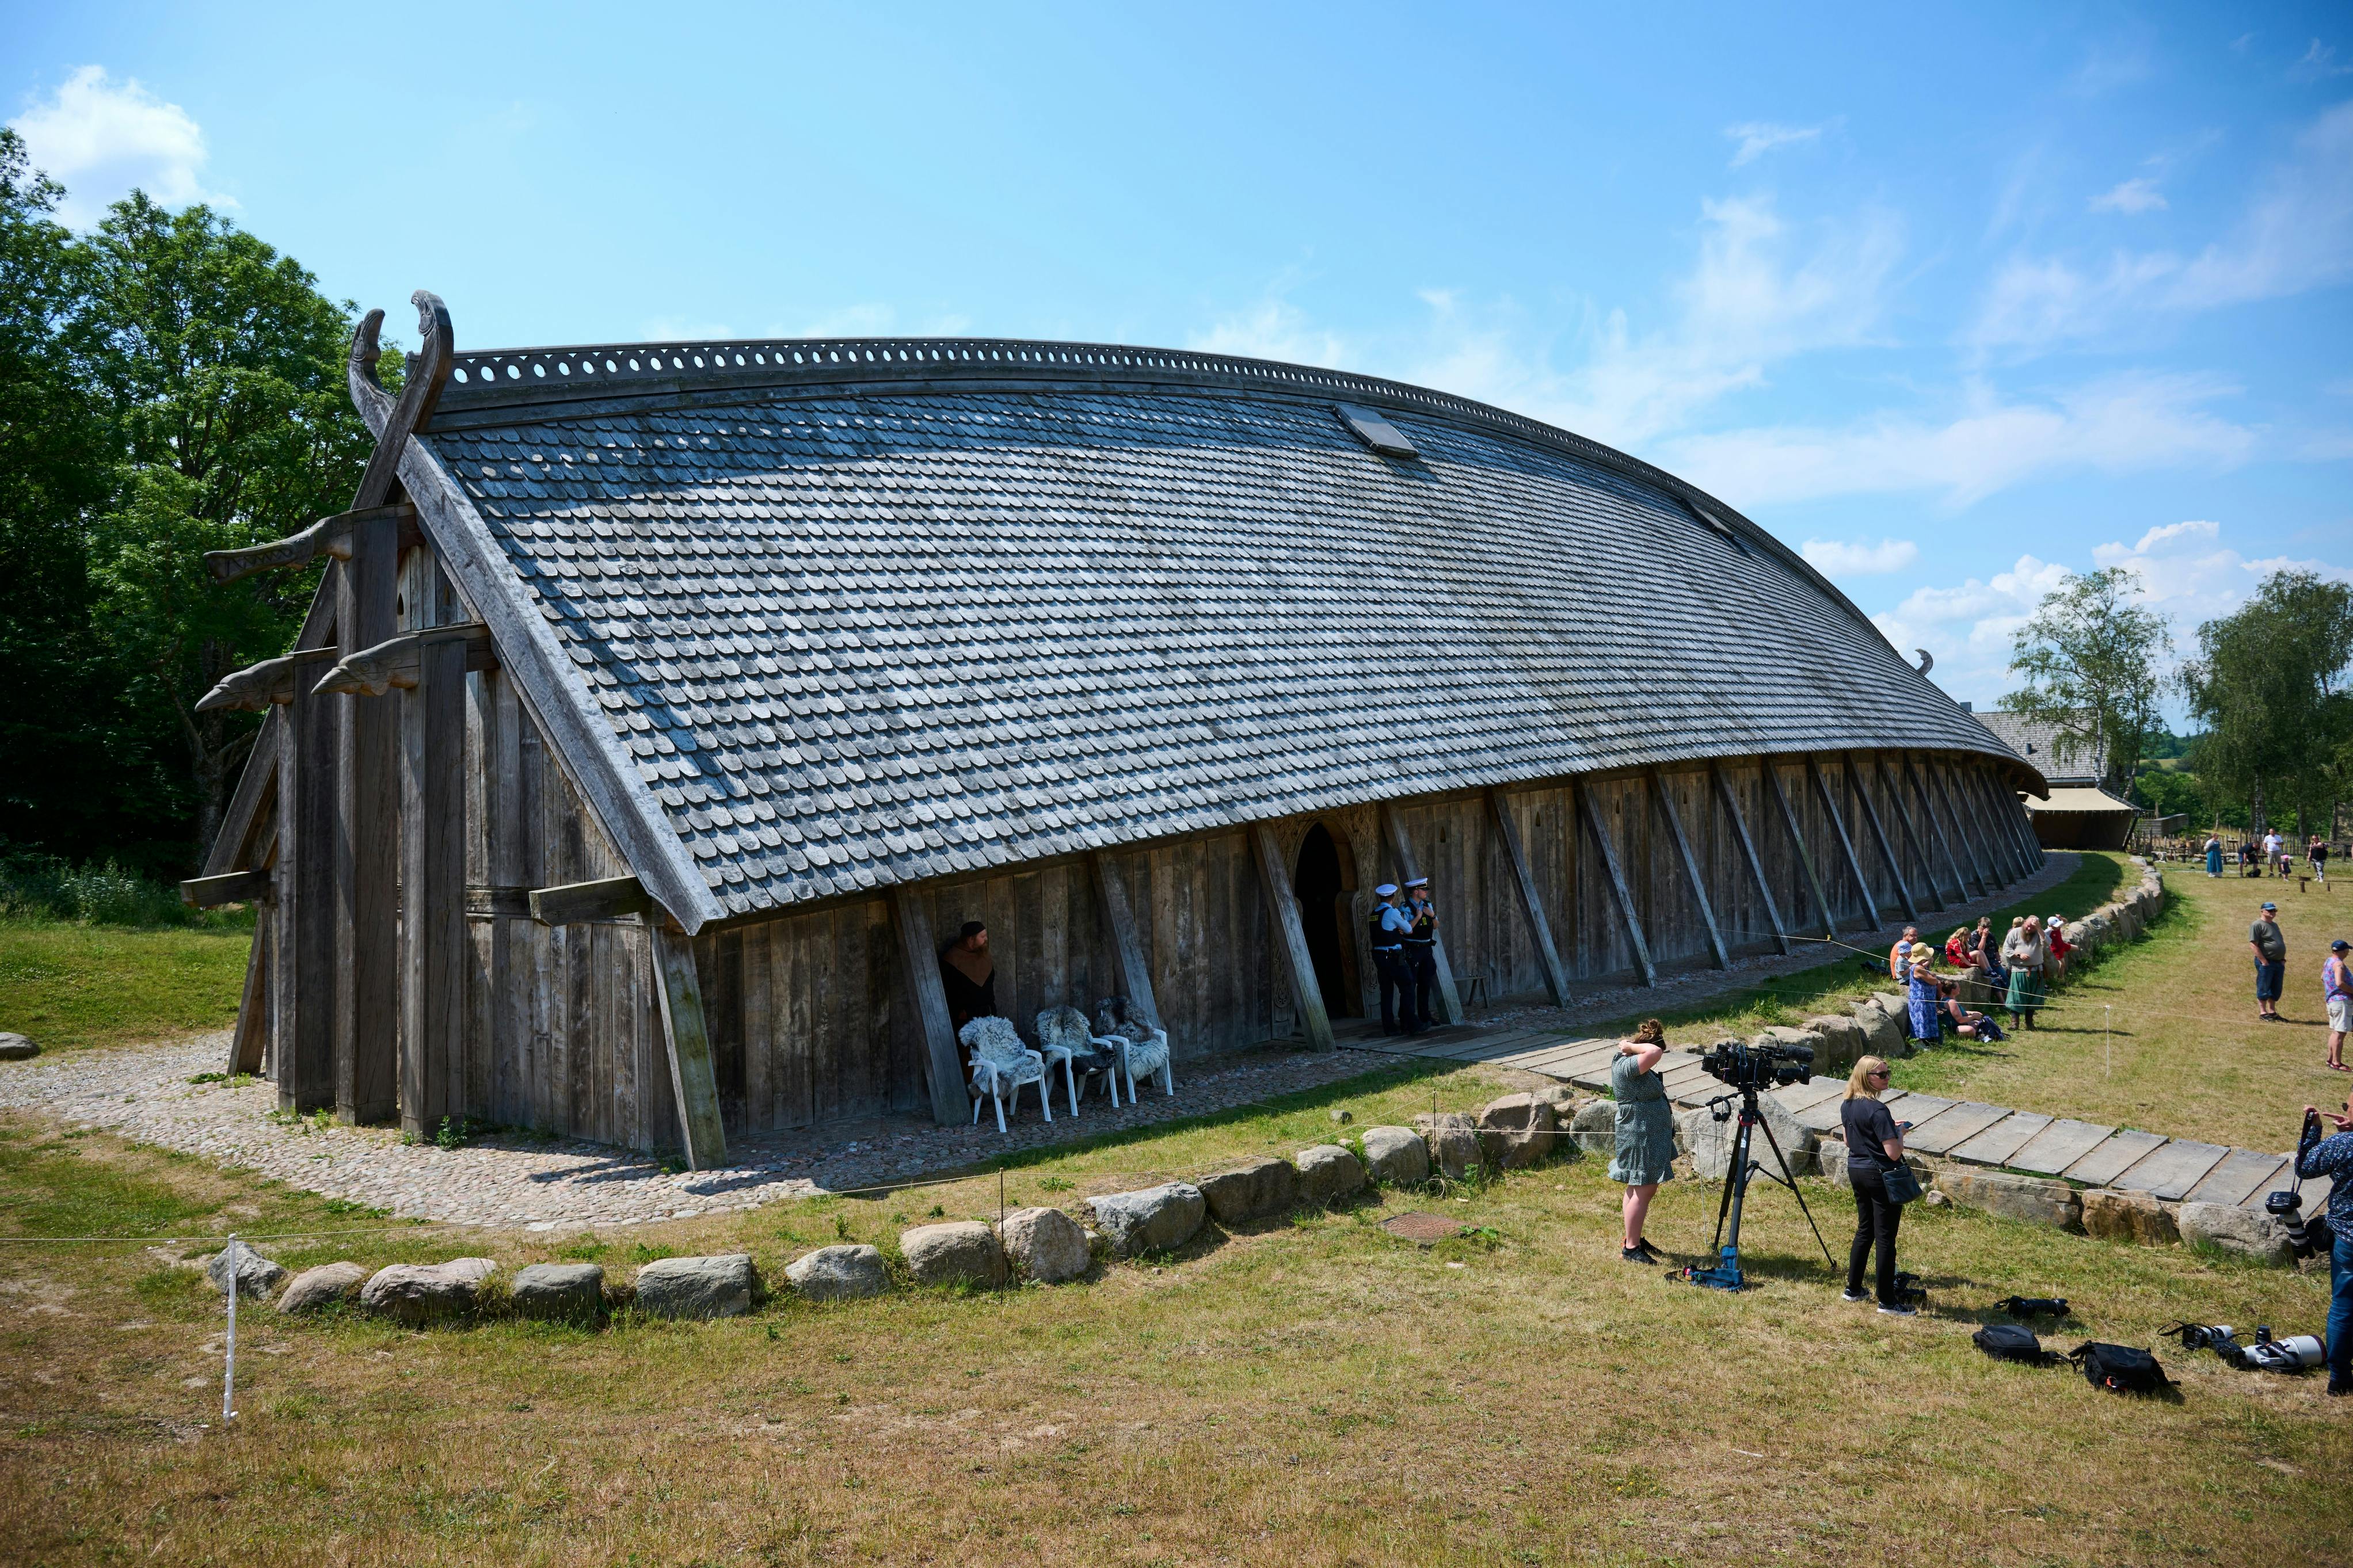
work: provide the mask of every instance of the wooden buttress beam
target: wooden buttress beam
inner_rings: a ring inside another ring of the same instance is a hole
[[[1570,1000],[1569,975],[1557,950],[1533,871],[1506,799],[1499,788],[1487,791],[1488,810],[1513,873],[1520,905],[1548,993],[1555,1005],[1567,1005]]]
[[[1842,760],[1842,773],[1870,830],[1872,840],[1895,884],[1899,900],[1908,920],[1917,922],[1920,910],[1872,797],[1869,775],[1857,761],[1854,753],[1847,753]]]
[[[1903,776],[1919,805],[1921,819],[1928,825],[1936,838],[1958,894],[1956,902],[1966,903],[1970,896],[1968,875],[1946,824],[1937,815],[1936,805],[1929,791],[1923,771],[1908,752],[1902,757]]]
[[[1380,809],[1385,834],[1388,837],[1400,884],[1422,877],[1400,814],[1394,805],[1384,803]],[[1441,930],[1432,943],[1437,988],[1444,1024],[1458,1025],[1466,1021]]]
[[[1295,893],[1283,858],[1269,826],[1262,823],[1252,826],[1252,838],[1270,917],[1286,964],[1303,1030],[1312,1049],[1331,1051],[1336,1045],[1326,1005],[1314,971]]]
[[[659,918],[650,921],[656,990],[664,1033],[672,1086],[678,1108],[685,1163],[691,1171],[710,1170],[725,1164],[726,1155],[712,1052],[708,1034],[691,940]]]
[[[258,1073],[261,1068],[269,1034],[269,1012],[271,985],[268,947],[272,921],[267,910],[257,921],[237,1022],[230,1038],[230,1048],[224,1070],[231,1075]]]
[[[1592,805],[1590,789],[1574,781],[1570,786],[1577,797],[1579,815],[1585,829],[1596,845],[1602,858],[1608,885],[1631,947],[1640,981],[1648,987],[1657,984],[1656,970],[1612,841],[1597,809]]]
[[[1761,758],[1762,772],[1779,816],[1793,846],[1796,858],[1817,911],[1820,914],[1823,937],[1835,937],[1838,932],[1835,915],[1808,847],[1794,810],[1772,757]]]
[[[971,1111],[971,1101],[965,1085],[962,1056],[938,968],[939,957],[928,906],[920,891],[902,886],[892,888],[890,897],[906,982],[924,1042],[925,1079],[935,1123],[946,1126],[963,1125]]]
[[[1868,918],[1867,930],[1875,931],[1883,922],[1875,897],[1862,870],[1835,799],[1814,756],[1807,755],[1804,765],[1809,778],[1826,814],[1845,865],[1862,899]]]
[[[1918,829],[1893,771],[1888,768],[1883,756],[1874,752],[1871,756],[1872,771],[1893,804],[1898,825],[1910,852],[1916,858],[1926,882],[1929,908],[1940,910],[1947,906],[1926,839]],[[1868,800],[1868,788],[1863,793]]]
[[[425,644],[415,685],[391,704],[360,703],[361,708],[393,706],[400,724],[399,803],[405,917],[401,923],[402,950],[397,1109],[404,1130],[430,1137],[444,1119],[463,1115],[470,960],[466,878],[466,658],[462,641]]]
[[[1686,836],[1672,794],[1659,768],[1650,768],[1647,776],[1650,792],[1657,808],[1668,826],[1670,836],[1700,913],[1715,967],[1728,970],[1730,962],[1692,845]]]
[[[384,1121],[396,1114],[400,1035],[399,900],[401,716],[393,704],[333,696],[324,700],[344,709],[339,724],[338,796],[336,960],[340,978],[336,1035],[336,1099],[339,1116],[355,1124]],[[380,644],[396,633],[397,574],[400,542],[397,509],[378,505],[357,515],[346,533],[352,550],[339,575],[338,644],[344,656]]]
[[[2000,853],[2008,872],[2004,882],[2015,881],[2026,875],[2026,866],[2016,837],[2000,811],[2000,786],[1989,769],[1977,769],[1966,776],[1976,794],[1979,811],[1993,842]]]
[[[1127,1001],[1132,1013],[1149,1025],[1163,1027],[1156,1005],[1150,969],[1124,883],[1116,864],[1104,853],[1097,850],[1087,857],[1097,899],[1111,933]]]
[[[1949,770],[1932,763],[1926,769],[1957,837],[1968,852],[1982,894],[1989,895],[2001,881],[1998,862],[1981,844],[1982,836],[1970,813],[1961,808],[1968,804],[1965,793]]]
[[[1723,773],[1720,763],[1711,760],[1709,767],[1716,795],[1733,827],[1735,836],[1763,903],[1778,952],[1786,955],[1790,950],[1788,933],[1756,847],[1729,782]]]

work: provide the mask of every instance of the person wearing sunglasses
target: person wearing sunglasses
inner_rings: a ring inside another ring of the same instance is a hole
[[[1885,1059],[1868,1055],[1856,1062],[1844,1092],[1841,1119],[1848,1154],[1848,1173],[1859,1213],[1843,1299],[1852,1303],[1873,1299],[1862,1290],[1863,1269],[1876,1250],[1875,1289],[1879,1312],[1893,1316],[1916,1316],[1916,1309],[1897,1298],[1895,1245],[1903,1206],[1891,1196],[1886,1183],[1888,1173],[1904,1163],[1903,1135],[1911,1123],[1896,1121],[1879,1098],[1889,1086],[1892,1072]]]

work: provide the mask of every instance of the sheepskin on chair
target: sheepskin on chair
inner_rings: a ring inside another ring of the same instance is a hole
[[[1077,1081],[1102,1075],[1109,1085],[1113,1106],[1118,1105],[1117,1071],[1126,1042],[1124,1037],[1097,1038],[1090,1029],[1084,1013],[1065,1005],[1042,1011],[1036,1016],[1036,1036],[1040,1054],[1047,1059],[1049,1072],[1059,1062],[1064,1068],[1071,1111],[1075,1116],[1078,1107]]]
[[[998,1016],[972,1018],[959,1032],[959,1040],[971,1054],[971,1088],[974,1098],[974,1121],[977,1122],[982,1096],[994,1105],[999,1131],[1006,1131],[1005,1108],[1008,1100],[1018,1101],[1018,1088],[1024,1084],[1037,1084],[1044,1120],[1051,1121],[1043,1057],[1024,1045],[1011,1021]]]
[[[1141,1020],[1124,996],[1110,996],[1098,1001],[1094,1033],[1101,1037],[1118,1037],[1127,1042],[1123,1053],[1131,1102],[1134,1098],[1136,1079],[1159,1076],[1166,1094],[1174,1095],[1173,1064],[1166,1032]]]

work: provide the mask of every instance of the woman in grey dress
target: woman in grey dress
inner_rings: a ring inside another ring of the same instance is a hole
[[[1611,1067],[1610,1082],[1616,1103],[1616,1147],[1608,1173],[1609,1180],[1625,1184],[1621,1258],[1628,1262],[1656,1264],[1661,1260],[1643,1235],[1644,1221],[1660,1183],[1672,1179],[1671,1164],[1675,1153],[1672,1110],[1656,1068],[1667,1047],[1662,1025],[1655,1018],[1644,1021],[1632,1037],[1621,1043]]]

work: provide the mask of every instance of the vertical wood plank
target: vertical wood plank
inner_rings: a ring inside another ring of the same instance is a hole
[[[1670,841],[1683,868],[1703,927],[1704,931],[1715,964],[1718,969],[1729,969],[1729,959],[1698,862],[1683,827],[1673,796],[1659,768],[1649,769],[1648,778],[1652,796],[1668,830]]]
[[[657,921],[651,923],[654,989],[659,1005],[685,1161],[691,1170],[709,1170],[725,1163],[725,1145],[710,1043],[691,940]]]
[[[1868,919],[1867,930],[1874,931],[1883,923],[1875,897],[1863,873],[1834,798],[1815,758],[1809,754],[1804,761],[1806,773],[1815,791],[1850,876],[1861,893]]]
[[[1088,858],[1092,884],[1111,941],[1123,990],[1132,1008],[1149,1024],[1161,1027],[1159,1012],[1153,990],[1150,966],[1138,932],[1124,881],[1109,853],[1094,850]]]
[[[1736,843],[1764,907],[1778,953],[1787,954],[1790,950],[1787,931],[1761,860],[1732,787],[1719,763],[1712,761],[1708,767],[1718,800],[1733,828]]]
[[[738,986],[744,1100],[743,1126],[747,1132],[772,1131],[776,1127],[774,1081],[775,1047],[772,1010],[774,996],[769,961],[772,923],[746,927],[741,933],[736,983]]]
[[[1904,784],[1908,784],[1919,805],[1921,820],[1926,823],[1936,842],[1957,892],[1956,903],[1967,903],[1969,898],[1968,877],[1946,825],[1937,815],[1935,803],[1913,756],[1906,752],[1900,758]]]
[[[467,1106],[467,1001],[471,962],[466,909],[467,680],[465,643],[457,637],[428,637],[419,645],[418,685],[401,695],[402,739],[399,775],[402,798],[405,918],[399,1105],[403,1129],[421,1136],[432,1134],[443,1118],[463,1114]]]
[[[1930,900],[1926,907],[1940,910],[1947,906],[1926,838],[1915,822],[1895,775],[1881,753],[1870,753],[1871,771],[1894,805],[1895,816],[1910,854],[1919,867]]]
[[[1514,882],[1527,933],[1546,990],[1555,1005],[1567,1005],[1571,998],[1567,973],[1556,948],[1540,889],[1535,879],[1509,803],[1499,789],[1491,789],[1485,794],[1489,818]]]
[[[807,951],[808,930],[813,917],[805,916],[771,926],[770,960],[772,980],[781,998],[777,1015],[782,1034],[778,1046],[780,1060],[776,1077],[779,1127],[805,1127],[815,1119],[813,1064],[815,1022]]]
[[[1851,784],[1883,863],[1886,865],[1894,882],[1900,902],[1909,920],[1917,922],[1919,909],[1903,868],[1885,831],[1871,793],[1869,776],[1857,753],[1849,752],[1843,760],[1843,772]]]
[[[338,974],[334,1029],[336,1110],[343,1121],[364,1123],[384,1121],[396,1112],[400,985],[397,924],[399,718],[396,704],[381,700],[337,695],[320,700],[338,707],[334,792],[338,822],[335,841],[335,962]],[[399,560],[397,520],[381,515],[355,525],[348,534],[352,553],[331,580],[336,595],[337,642],[344,654],[376,645],[396,635]]]
[[[892,889],[891,899],[908,993],[919,1018],[925,1044],[926,1087],[935,1122],[947,1126],[962,1125],[970,1111],[970,1101],[964,1081],[962,1059],[937,966],[930,909],[921,892],[902,887]]]
[[[1643,985],[1656,985],[1656,971],[1637,910],[1607,826],[1592,802],[1590,789],[1581,784],[1572,784],[1584,828],[1600,857],[1606,883],[1633,954],[1637,972]]]
[[[311,698],[308,689],[340,655],[332,646],[301,654],[291,700],[282,706],[279,827],[280,858],[274,883],[280,912],[278,971],[285,998],[277,1011],[276,1062],[280,1109],[307,1112],[334,1105],[336,1093],[338,858],[335,842],[340,827],[338,791],[339,698]]]
[[[1402,815],[1393,805],[1384,803],[1379,808],[1383,830],[1401,884],[1422,876]],[[1444,1023],[1457,1026],[1465,1020],[1441,923],[1432,945],[1436,983]],[[1358,921],[1354,929],[1362,931],[1363,923]],[[1460,889],[1449,889],[1450,897]],[[1372,1011],[1377,1011],[1377,997]]]
[[[1761,758],[1764,777],[1791,845],[1806,887],[1820,914],[1824,937],[1836,937],[1838,931],[1835,914],[1809,849],[1793,805],[1781,780],[1773,758]]]
[[[1283,858],[1270,826],[1260,822],[1250,831],[1270,923],[1287,967],[1301,1025],[1311,1049],[1333,1050],[1336,1044],[1306,942],[1301,913]]]
[[[1998,864],[1982,847],[1980,836],[1971,816],[1955,803],[1967,804],[1947,771],[1931,762],[1925,767],[1957,835],[1968,853],[1981,893],[1989,894],[1999,883]]]

